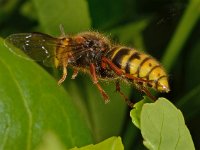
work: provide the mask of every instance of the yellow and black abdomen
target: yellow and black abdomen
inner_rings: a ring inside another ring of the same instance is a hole
[[[148,82],[142,82],[143,86],[148,86],[153,88],[161,92],[168,92],[169,90],[167,75],[163,68],[158,61],[157,61],[152,57],[149,55],[131,48],[130,48],[118,46],[112,48],[112,49],[107,55],[108,58],[111,59],[112,63],[115,65],[125,73],[133,76],[137,78],[143,79]]]

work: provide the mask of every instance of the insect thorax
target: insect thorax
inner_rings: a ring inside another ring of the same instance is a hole
[[[73,56],[75,61],[74,60],[73,65],[76,65],[80,67],[86,67],[90,65],[88,64],[94,63],[95,65],[99,65],[100,62],[102,57],[105,53],[107,51],[110,49],[110,43],[108,39],[98,33],[94,32],[85,32],[77,35],[72,38],[72,45],[74,45],[72,48],[73,53],[72,56]]]

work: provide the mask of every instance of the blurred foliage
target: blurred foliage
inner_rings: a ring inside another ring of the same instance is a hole
[[[59,25],[61,24],[65,27],[65,32],[69,34],[89,30],[101,31],[107,35],[115,42],[134,47],[140,50],[145,51],[161,61],[166,68],[169,74],[171,89],[170,93],[161,95],[172,101],[183,113],[186,118],[186,123],[191,133],[196,149],[200,149],[199,136],[200,138],[200,122],[199,118],[200,114],[200,72],[199,68],[200,44],[200,0],[117,0],[98,0],[94,1],[90,0],[77,0],[73,1],[67,0],[51,0],[47,1],[37,0],[0,0],[0,35],[3,39],[10,34],[20,32],[29,32],[38,31],[47,33],[56,36],[60,36]],[[92,131],[87,134],[88,138],[85,142],[93,141],[88,137],[92,136],[94,141],[98,142],[114,135],[120,135],[126,149],[145,149],[142,143],[142,139],[138,129],[132,126],[127,107],[120,96],[115,91],[115,87],[113,83],[101,83],[109,95],[111,100],[109,104],[104,104],[100,95],[89,79],[88,75],[81,74],[73,81],[68,78],[63,85],[65,89],[66,100],[71,99],[69,106],[73,108],[76,117],[80,122],[73,128],[78,130],[78,124],[83,128],[86,126]],[[8,65],[15,76],[16,73],[17,78],[23,86],[29,82],[39,92],[38,84],[31,81],[26,81],[26,73],[30,79],[31,74],[36,78],[35,81],[39,80],[43,74],[40,68],[31,62],[30,68],[29,63],[12,56],[12,53],[7,53],[5,48],[1,45],[0,53],[1,79],[2,83],[0,86],[0,100],[6,99],[11,95],[16,98],[15,101],[8,101],[18,108],[17,98],[13,89],[12,84],[7,75],[10,71],[4,67]],[[134,100],[141,99],[142,94],[128,85],[123,85],[122,90]],[[55,84],[52,78],[45,74],[46,78],[42,80],[40,88],[46,88],[42,83],[51,84]],[[65,100],[65,98],[59,98],[59,100],[55,99],[55,106]],[[53,70],[48,68],[43,68],[52,74]],[[23,64],[21,61],[24,61],[24,67],[19,67],[18,64]],[[54,75],[58,80],[60,73],[59,71],[58,75]],[[24,110],[20,110],[19,114],[22,115]],[[69,77],[73,73],[69,69]],[[2,115],[2,107],[0,107],[0,114]],[[40,102],[39,98],[33,101]],[[4,132],[5,136],[10,132]],[[58,87],[57,91],[63,90]],[[41,107],[39,102],[37,107]],[[80,142],[80,146],[85,144]],[[70,143],[69,147],[74,144]],[[62,140],[66,138],[64,135]]]

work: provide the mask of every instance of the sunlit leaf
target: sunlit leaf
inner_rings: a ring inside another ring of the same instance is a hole
[[[86,145],[88,146],[79,147],[75,147],[71,149],[69,149],[65,148],[61,142],[59,140],[56,135],[49,132],[44,137],[41,144],[38,146],[36,150],[124,150],[124,149],[121,138],[119,137],[111,137],[105,140],[100,142],[101,143]]]
[[[133,109],[131,110],[130,115],[132,119],[133,124],[138,128],[140,128],[140,124],[141,114],[142,108],[144,104],[149,102],[151,101],[147,98],[149,97],[144,97],[144,99],[135,104]]]
[[[144,144],[147,148],[152,150],[161,149],[167,149],[186,150],[191,150],[195,149],[194,146],[190,133],[188,129],[185,124],[184,119],[181,112],[174,105],[164,98],[160,98],[154,103],[148,104],[144,104],[141,114],[141,129],[142,135],[144,139]]]
[[[95,145],[91,145],[93,144],[84,147],[78,148],[74,148],[70,150],[124,150],[124,148],[120,137],[112,137],[108,139],[107,139],[102,142],[99,143]]]

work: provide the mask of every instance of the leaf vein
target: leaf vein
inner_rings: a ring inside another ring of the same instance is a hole
[[[6,126],[5,131],[5,132],[2,144],[1,143],[0,149],[3,150],[5,145],[8,138],[9,129],[11,128],[9,128],[10,124],[9,126],[10,123],[9,121],[9,124]]]
[[[12,78],[17,87],[19,91],[20,96],[21,95],[23,103],[24,103],[25,110],[27,111],[29,121],[28,125],[28,129],[27,142],[27,150],[30,150],[31,148],[31,143],[32,127],[33,123],[32,114],[27,102],[26,103],[26,99],[23,95],[23,89],[21,88],[19,83],[15,78],[10,68],[4,61],[0,59],[0,60],[4,65],[7,69],[10,74],[11,78],[11,80]]]
[[[161,124],[161,128],[160,128],[160,141],[159,141],[158,149],[160,149],[160,147],[162,142],[162,130],[163,130],[163,124],[165,124],[163,123],[164,122],[164,112],[162,111],[162,124]],[[163,110],[163,109],[162,109]]]
[[[71,130],[72,132],[71,127],[70,120],[68,119],[69,117],[66,112],[66,110],[65,112],[63,106],[64,105],[58,105],[63,107],[60,108],[63,110],[64,117],[65,116],[67,117],[65,117],[67,120],[67,122],[69,130],[69,134],[68,134],[70,138],[72,145],[75,145],[75,140],[73,136],[72,135]]]
[[[177,116],[178,120],[178,138],[177,142],[175,146],[175,149],[177,149],[179,141],[181,137],[180,134],[180,123],[179,116]]]

